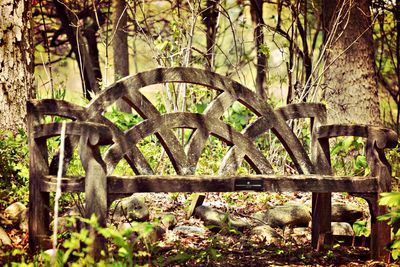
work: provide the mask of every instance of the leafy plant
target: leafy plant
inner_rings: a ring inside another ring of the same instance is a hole
[[[254,115],[245,107],[238,102],[234,102],[230,108],[225,112],[224,117],[224,121],[233,126],[236,130],[241,130],[247,125]]]
[[[362,138],[356,137],[349,137],[345,138],[337,138],[337,142],[333,146],[331,150],[332,166],[335,171],[339,173],[351,175],[364,176],[369,174],[370,170],[368,165],[367,160],[363,152],[364,142]]]
[[[26,134],[21,130],[15,134],[9,131],[0,131],[0,193],[8,196],[4,197],[1,197],[1,202],[6,201],[13,201],[18,200],[23,202],[26,204],[28,200],[27,198],[29,170],[28,167],[29,162],[27,140]]]
[[[44,252],[32,263],[44,266],[54,265],[54,256],[56,261],[56,266],[65,266],[63,265],[73,266],[139,266],[141,259],[146,258],[151,256],[151,248],[147,240],[153,231],[154,225],[148,222],[141,223],[137,222],[132,223],[132,227],[121,231],[117,230],[111,226],[105,227],[100,227],[97,222],[96,216],[93,215],[90,219],[77,218],[85,224],[95,228],[98,234],[102,235],[109,241],[108,250],[101,252],[102,258],[96,262],[90,254],[90,251],[93,240],[90,235],[90,231],[85,227],[79,231],[73,232],[61,243],[54,255],[50,255],[55,252]],[[140,245],[144,243],[145,245],[144,250]]]
[[[400,256],[400,192],[387,192],[381,194],[380,205],[385,205],[389,207],[390,211],[386,214],[379,217],[378,219],[382,221],[388,221],[388,223],[392,228],[394,235],[394,239],[388,248],[391,250],[391,254],[394,260],[397,260]]]
[[[112,111],[108,112],[105,113],[105,117],[115,124],[117,127],[123,131],[127,130],[138,123],[143,120],[138,114],[134,113],[128,113],[122,112],[116,109],[112,109]]]
[[[354,232],[356,236],[369,236],[370,234],[370,228],[368,226],[368,222],[365,220],[359,220],[355,222],[354,222],[352,227],[353,227]]]

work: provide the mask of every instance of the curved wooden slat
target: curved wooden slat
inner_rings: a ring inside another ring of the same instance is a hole
[[[162,129],[160,132],[156,133],[157,138],[159,139],[171,161],[174,167],[177,174],[187,174],[194,173],[194,168],[192,171],[188,166],[188,158],[184,150],[182,145],[172,131],[168,129]],[[142,118],[147,119],[156,118],[154,117],[160,116],[160,113],[148,99],[138,91],[134,91],[130,90],[128,96],[125,96],[125,100],[137,111]]]
[[[108,127],[102,124],[90,122],[66,122],[66,135],[81,135],[88,131],[88,132],[97,133],[99,138],[94,138],[90,140],[93,145],[97,144],[102,145],[111,144],[113,143],[112,139],[113,139],[112,135]],[[36,138],[47,138],[59,135],[61,135],[62,123],[49,123],[47,124],[42,124],[34,126],[33,137]]]
[[[209,136],[208,132],[201,129],[196,129],[192,135],[190,139],[186,148],[188,159],[189,168],[195,170],[197,163],[200,158],[202,152],[207,141]],[[209,118],[219,119],[224,113],[233,103],[235,100],[229,93],[223,92],[209,104],[204,112],[205,117]]]
[[[29,100],[35,110],[42,116],[47,115],[59,116],[76,120],[84,120],[87,116],[87,112],[86,108],[69,102],[63,100],[47,99],[41,100]]]
[[[314,118],[325,112],[325,107],[323,104],[315,103],[295,103],[297,104],[292,104],[276,109],[276,111],[285,121],[289,120],[303,118]],[[219,174],[234,174],[236,170],[240,165],[243,159],[244,155],[234,147],[232,147],[225,156],[223,162],[220,167]],[[260,117],[246,128],[243,134],[252,140],[254,140],[262,134],[273,128],[274,124],[274,121],[265,117]]]
[[[218,172],[222,175],[231,175],[235,174],[236,170],[240,167],[245,156],[243,152],[239,150],[236,146],[232,146],[224,157]],[[269,130],[273,127],[273,121],[269,120],[264,117],[260,117],[246,128],[242,134],[253,141],[259,136]]]
[[[221,75],[200,69],[190,68],[183,68],[170,68],[166,69],[162,68],[156,69],[125,78],[119,81],[104,91],[88,105],[89,113],[91,116],[95,113],[101,112],[107,107],[123,96],[129,94],[129,91],[134,91],[146,86],[154,84],[170,82],[182,82],[202,85],[220,91],[225,91],[255,113],[256,115],[269,117],[276,121],[273,130],[275,134],[282,143],[298,169],[302,173],[313,173],[313,166],[308,156],[300,142],[279,114],[275,114],[273,110],[269,105],[258,99],[254,92],[239,83]]]
[[[100,115],[95,116],[92,120],[103,124],[107,126],[111,130],[113,137],[114,142],[119,144],[117,154],[125,158],[132,169],[136,174],[143,174],[143,175],[147,174],[149,175],[154,173],[151,167],[148,163],[144,156],[141,152],[136,146],[126,142],[124,133],[110,121],[106,118]],[[112,173],[115,167],[118,162],[108,162],[106,159],[105,161],[107,168],[107,173],[108,175]],[[107,158],[113,158],[112,156]]]
[[[257,148],[252,141],[245,137],[228,125],[219,120],[205,117],[203,114],[188,113],[184,112],[178,112],[174,113],[164,114],[155,119],[143,121],[126,132],[126,141],[132,144],[137,144],[142,139],[163,129],[167,129],[180,128],[203,129],[213,135],[216,136],[225,142],[232,145],[234,144],[244,151],[250,165],[259,173],[271,173],[272,169],[271,165]],[[106,161],[116,162],[123,157],[117,154],[119,144],[114,144],[106,154]],[[112,159],[109,157],[116,157]]]

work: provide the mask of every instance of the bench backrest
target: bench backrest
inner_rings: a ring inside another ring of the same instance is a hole
[[[120,160],[125,158],[136,174],[155,174],[150,165],[137,146],[140,141],[150,135],[155,134],[165,150],[177,174],[182,175],[195,173],[197,163],[209,136],[213,135],[231,146],[222,161],[219,172],[225,175],[234,174],[244,159],[258,173],[265,174],[274,173],[271,164],[255,144],[255,139],[270,130],[275,134],[289,155],[299,173],[309,174],[317,171],[305,148],[287,123],[288,119],[311,118],[311,127],[325,123],[326,117],[325,106],[315,103],[293,104],[275,110],[252,91],[239,83],[221,75],[203,70],[191,68],[174,68],[164,69],[160,68],[125,78],[117,82],[103,91],[85,107],[58,100],[48,100],[32,101],[28,106],[31,125],[41,125],[44,115],[53,115],[69,118],[75,121],[87,121],[105,124],[111,129],[113,137],[113,143],[105,153],[104,160],[107,166],[107,172],[111,174]],[[162,113],[141,93],[140,89],[152,85],[165,83],[183,83],[199,85],[217,92],[216,96],[202,113],[186,112],[178,112]],[[113,104],[121,98],[131,106],[144,120],[125,132],[121,130],[104,116],[104,112]],[[258,117],[241,132],[222,120],[222,116],[236,100],[254,113]],[[188,128],[194,130],[188,142],[184,147],[174,132],[177,128]],[[329,167],[328,158],[318,158],[319,165]],[[320,145],[312,144],[314,150],[323,149]],[[323,171],[329,174],[330,170]]]

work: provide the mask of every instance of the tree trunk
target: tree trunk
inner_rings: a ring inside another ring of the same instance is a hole
[[[25,0],[5,0],[0,2],[0,10],[2,21],[0,25],[0,129],[5,130],[11,130],[15,132],[19,129],[25,129],[26,101],[34,96],[33,77],[33,62],[32,27],[31,20],[32,16],[31,9],[31,1]]]
[[[267,60],[266,51],[261,47],[264,43],[264,36],[263,27],[264,23],[263,18],[263,0],[251,0],[250,3],[251,3],[250,7],[252,20],[254,25],[254,37],[257,54],[256,77],[256,92],[262,99],[266,99],[268,95],[267,88],[266,78],[267,70]]]
[[[99,68],[91,57],[90,51],[86,42],[82,35],[81,29],[74,26],[80,24],[77,20],[76,15],[67,10],[64,4],[58,1],[53,1],[57,12],[57,16],[61,21],[62,27],[66,34],[69,42],[71,46],[78,64],[81,75],[82,80],[83,94],[86,99],[91,100],[91,94],[97,94],[100,90],[99,82],[101,81],[101,72],[95,70],[98,69],[99,71]],[[92,49],[92,56],[94,53]]]
[[[206,57],[207,63],[206,68],[211,71],[215,70],[214,69],[215,58],[214,49],[216,42],[217,31],[219,11],[218,7],[219,3],[219,0],[207,0],[206,6],[202,13],[201,13],[203,18],[203,22],[206,27]]]
[[[114,55],[114,80],[116,81],[124,77],[129,75],[129,64],[128,41],[128,35],[126,31],[127,21],[127,15],[126,4],[125,0],[114,0],[113,3],[114,8],[113,25],[113,32],[115,33],[112,42],[113,49]],[[130,106],[124,101],[121,99],[117,101],[117,106],[121,111],[126,112],[131,112]]]
[[[329,123],[347,123],[380,124],[380,118],[378,92],[374,59],[374,52],[371,23],[370,8],[370,0],[351,1],[343,0],[323,0],[323,7],[324,39],[327,46],[325,58],[325,63],[326,72],[324,73],[325,85],[323,96],[327,103]]]

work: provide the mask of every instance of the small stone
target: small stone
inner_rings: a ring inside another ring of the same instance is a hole
[[[173,232],[178,233],[182,233],[188,235],[196,235],[201,236],[205,235],[206,231],[205,229],[200,227],[194,226],[178,226],[173,229]]]
[[[306,227],[297,227],[293,228],[293,234],[296,235],[306,235],[310,233],[310,228]]]
[[[131,224],[127,222],[122,222],[124,223],[119,224],[117,227],[119,231],[124,231],[129,229],[132,228]]]
[[[1,226],[0,229],[0,247],[2,247],[6,245],[11,245],[12,243],[10,238],[3,228]]]
[[[120,223],[117,227],[118,230],[123,232],[129,229],[132,229],[132,235],[134,238],[141,237],[146,241],[152,243],[154,243],[162,239],[163,235],[166,231],[164,229],[157,225],[152,224],[151,232],[150,230],[149,232],[148,223],[132,222],[134,223],[122,222],[124,223]]]
[[[307,226],[311,220],[311,216],[310,211],[308,206],[304,205],[297,205],[291,204],[289,205],[277,206],[265,212],[258,212],[252,215],[253,217],[264,222],[264,223],[268,224],[273,227],[296,226]]]
[[[117,202],[116,207],[113,214],[113,219],[122,221],[122,220],[126,219],[129,221],[147,221],[149,218],[149,211],[143,200],[138,197],[134,196],[132,196],[119,200],[121,201]]]
[[[19,224],[19,214],[25,210],[27,209],[25,205],[20,202],[15,202],[6,208],[4,212],[8,218],[10,220],[15,224]]]
[[[171,213],[162,213],[157,216],[156,215],[156,219],[158,219],[160,223],[160,226],[165,229],[170,229],[174,228],[177,223],[177,220],[175,215]]]
[[[249,227],[249,224],[244,220],[240,218],[233,218],[227,214],[207,206],[200,206],[195,209],[195,215],[204,221],[204,224],[211,227],[210,230],[214,230],[218,231],[222,229],[227,230],[234,229],[242,232],[244,228]]]
[[[351,225],[349,223],[345,222],[332,222],[331,225],[332,233],[333,235],[350,236],[354,236],[354,232]]]
[[[28,228],[29,228],[28,224],[29,220],[29,208],[24,209],[19,215],[19,220],[18,218],[19,224],[19,228],[25,232],[28,232]]]
[[[364,217],[368,217],[364,215],[363,209],[359,206],[353,203],[341,203],[337,202],[339,203],[333,203],[332,206],[332,221],[335,222],[347,222],[351,224],[358,220],[362,219]]]
[[[71,207],[66,209],[66,210],[63,214],[63,216],[72,216],[70,217],[77,216],[83,216],[83,215],[78,207],[79,206],[73,206]]]
[[[276,243],[282,240],[282,236],[278,234],[278,233],[275,229],[268,225],[267,225],[263,224],[265,225],[260,225],[253,228],[251,231],[252,236],[258,240],[261,240],[269,244]]]

